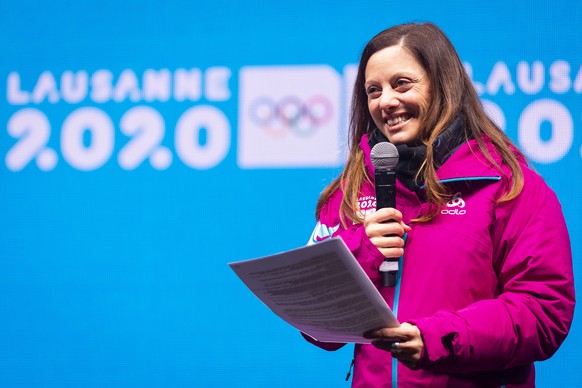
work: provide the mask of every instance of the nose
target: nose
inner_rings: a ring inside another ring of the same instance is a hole
[[[394,91],[392,90],[388,90],[384,89],[382,93],[379,103],[381,109],[384,110],[390,109],[398,106],[399,105],[399,101]]]

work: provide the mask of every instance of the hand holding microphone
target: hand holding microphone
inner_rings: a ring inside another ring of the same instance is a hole
[[[396,192],[395,169],[399,158],[398,149],[390,142],[380,142],[371,149],[371,160],[375,170],[375,187],[377,203],[376,207],[377,211],[370,216],[364,222],[367,234],[371,241],[382,253],[386,259],[379,268],[384,286],[394,286],[396,282],[396,277],[398,270],[398,259],[403,253],[404,240],[402,238],[411,228],[402,222],[402,215],[396,208]]]
[[[371,241],[388,260],[394,260],[397,262],[398,258],[402,256],[404,243],[402,236],[412,228],[402,222],[402,216],[401,212],[393,208],[378,209],[375,213],[367,215],[364,220],[364,224],[367,235]]]

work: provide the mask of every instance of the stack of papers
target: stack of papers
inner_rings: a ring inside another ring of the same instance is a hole
[[[358,263],[341,238],[332,238],[315,244],[270,256],[249,260],[229,263],[229,265],[250,290],[268,307],[277,315],[297,329],[319,341],[342,343],[370,343],[371,339],[366,339],[362,336],[366,331],[384,327],[397,327],[399,323],[381,295]]]

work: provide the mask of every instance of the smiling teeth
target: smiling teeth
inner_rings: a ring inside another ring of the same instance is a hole
[[[406,115],[407,116],[399,116],[395,118],[389,119],[386,120],[386,122],[389,126],[393,126],[400,123],[405,121],[409,119],[411,117]]]

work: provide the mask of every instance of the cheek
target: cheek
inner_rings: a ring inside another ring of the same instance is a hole
[[[428,99],[423,105],[421,108],[421,114],[423,117],[424,118],[428,113],[430,105],[429,104]]]
[[[414,93],[409,96],[410,98],[409,102],[413,103],[418,106],[421,113],[425,113],[428,109],[430,98],[429,90],[427,87],[419,86],[414,89]]]
[[[420,102],[421,108],[425,113],[427,111],[430,103],[430,99],[429,92],[427,89],[425,92],[421,94],[420,98],[421,104]]]

